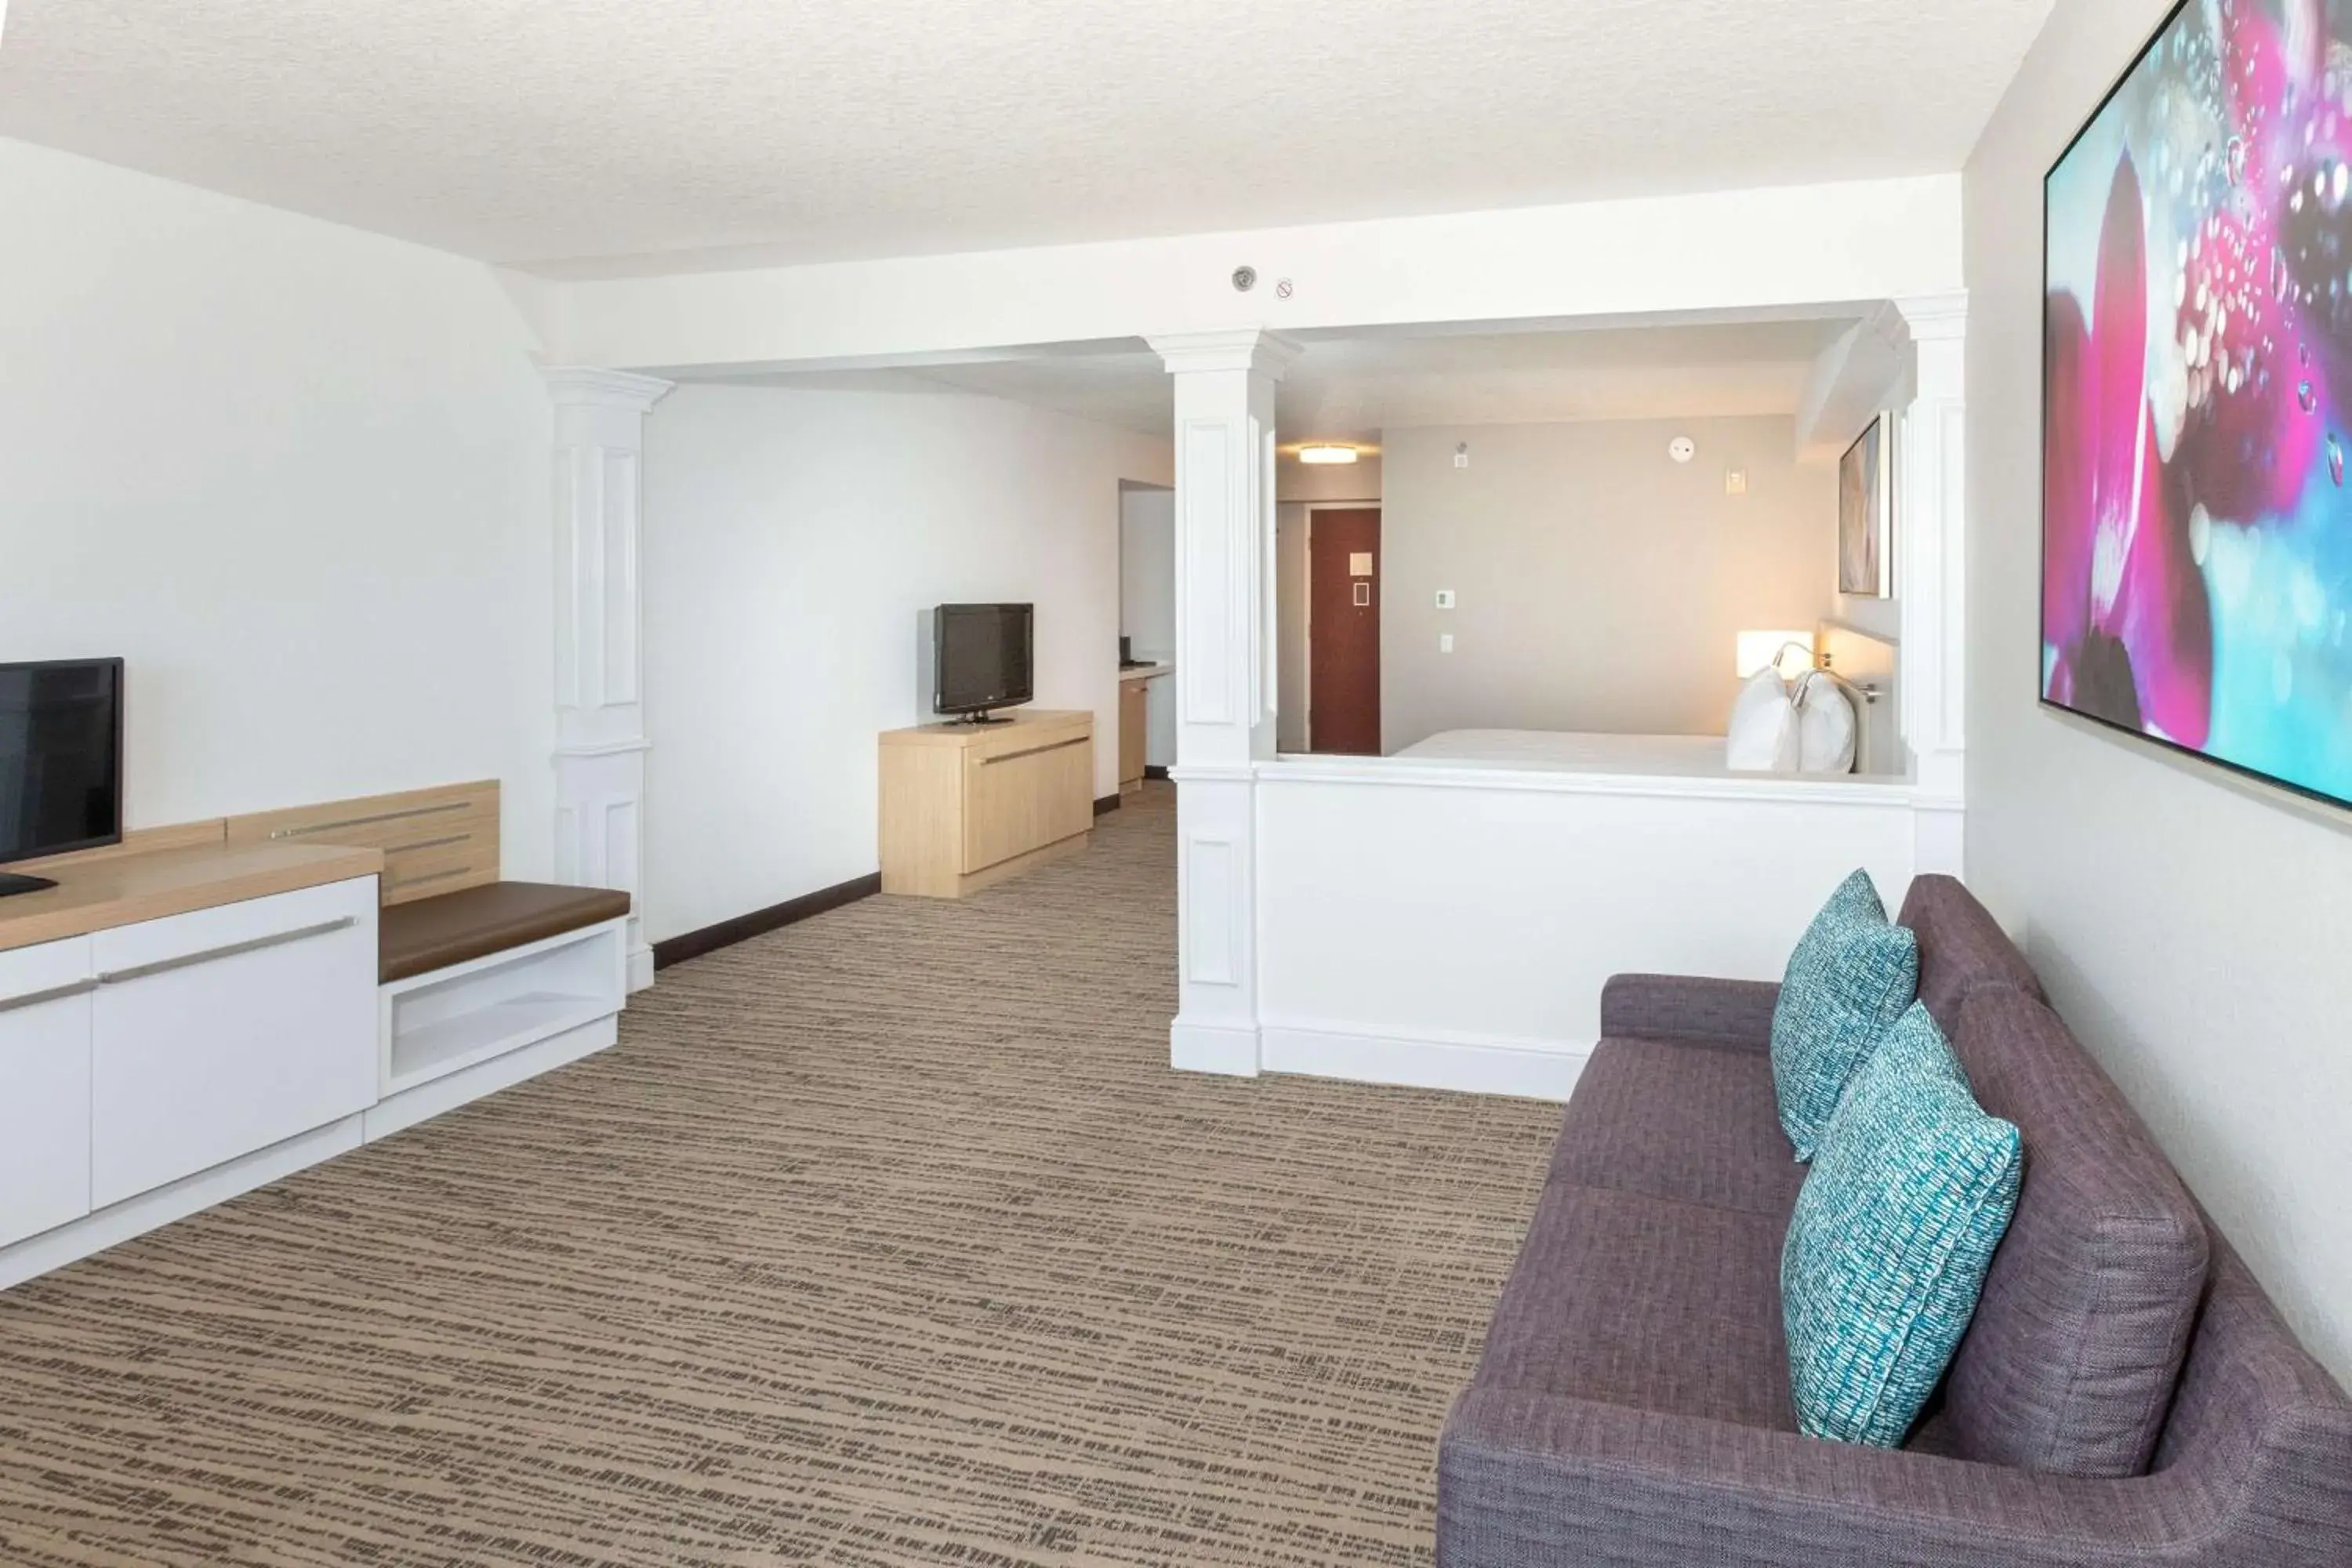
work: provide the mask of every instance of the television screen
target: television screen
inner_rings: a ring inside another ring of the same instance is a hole
[[[2345,485],[2352,388],[2352,11],[2267,0],[2231,0],[2176,10],[2051,172],[2046,182],[2042,695],[2044,701],[2319,797],[2352,804],[2352,507]]]
[[[976,712],[997,707],[1026,703],[1034,699],[1033,654],[1034,605],[950,605],[938,607],[935,625],[935,710],[943,713]]]
[[[121,836],[121,660],[0,665],[0,863],[118,841]]]

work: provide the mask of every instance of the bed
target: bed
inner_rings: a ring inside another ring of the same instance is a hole
[[[1771,776],[1733,772],[1727,763],[1727,742],[1721,735],[1670,735],[1480,729],[1443,731],[1392,753],[1398,759],[1455,763],[1502,770],[1671,777]],[[1893,700],[1895,647],[1892,643],[1836,622],[1823,622],[1818,632],[1820,667],[1832,677],[1855,710],[1855,775],[1884,776],[1902,771],[1890,762],[1899,755]]]
[[[1647,735],[1497,730],[1462,730],[1441,732],[1394,753],[1400,759],[1452,762],[1500,769],[1618,773],[1648,776],[1715,776],[1726,773],[1726,741],[1720,736]]]

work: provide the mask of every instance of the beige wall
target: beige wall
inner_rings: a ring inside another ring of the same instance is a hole
[[[2352,1230],[2338,1205],[2352,1179],[2344,1108],[2352,1102],[2352,970],[2343,952],[2352,924],[2352,816],[2318,809],[2037,707],[2042,175],[2167,10],[2167,0],[2063,0],[1968,166],[1969,603],[1968,870],[1970,882],[2024,943],[2059,1009],[2147,1116],[2197,1193],[2313,1348],[2340,1377],[2352,1376]]]
[[[1721,733],[1736,692],[1734,641],[1740,628],[1809,628],[1830,611],[1834,587],[1834,467],[1797,464],[1792,420],[1775,417],[1388,430],[1384,437],[1383,748],[1391,752],[1444,730],[1493,728],[1655,733]],[[1698,443],[1696,461],[1675,465],[1667,447],[1680,434]],[[1729,468],[1748,472],[1745,496],[1726,494]],[[1434,609],[1437,589],[1455,591],[1457,609]],[[1471,467],[1454,467],[1456,444],[1468,442]],[[1455,652],[1439,653],[1439,636],[1454,634]]]

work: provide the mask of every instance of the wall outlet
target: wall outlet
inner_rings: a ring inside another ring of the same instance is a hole
[[[1454,650],[1454,637],[1451,634],[1441,634],[1439,637],[1439,650],[1441,654],[1452,654]]]
[[[1454,590],[1436,590],[1434,597],[1435,608],[1442,611],[1449,611],[1456,608],[1456,595]]]

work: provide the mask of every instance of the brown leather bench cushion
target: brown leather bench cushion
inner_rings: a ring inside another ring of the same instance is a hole
[[[502,881],[383,908],[379,918],[380,984],[401,980],[628,915],[632,902],[626,891]]]

